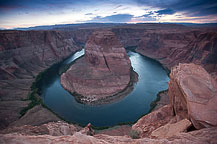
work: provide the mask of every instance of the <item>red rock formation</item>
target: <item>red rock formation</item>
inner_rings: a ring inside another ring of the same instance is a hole
[[[173,68],[172,68],[170,76],[169,88],[169,92],[170,102],[172,104],[175,114],[180,116],[182,118],[187,118],[191,120],[194,126],[198,129],[206,127],[217,126],[217,83],[201,66],[193,64],[179,64],[179,65]]]
[[[151,135],[152,138],[158,138],[160,139],[165,138],[169,138],[182,132],[187,132],[187,130],[192,124],[188,119],[185,119],[181,120],[175,123],[169,123],[165,125],[160,127],[152,132]]]
[[[137,131],[139,133],[140,137],[149,137],[153,131],[162,126],[168,123],[174,118],[172,108],[170,105],[167,105],[160,108],[158,110],[154,111],[149,114],[146,115],[141,118],[132,126],[132,130]]]
[[[125,50],[120,43],[113,33],[109,31],[95,31],[89,38],[85,46],[85,58],[80,59],[68,69],[66,73],[62,74],[61,79],[61,83],[64,88],[72,93],[75,92],[83,96],[80,100],[87,103],[91,102],[98,101],[107,97],[112,96],[120,92],[127,87],[130,81],[130,70],[131,64],[128,56],[127,55]]]

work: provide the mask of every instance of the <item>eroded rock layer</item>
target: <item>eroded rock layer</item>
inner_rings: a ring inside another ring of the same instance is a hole
[[[208,72],[212,73],[216,73],[217,69],[217,33],[213,31],[211,32],[205,29],[201,29],[201,30],[189,28],[187,29],[167,28],[169,29],[151,30],[147,30],[141,38],[139,42],[137,51],[141,53],[146,56],[159,60],[163,65],[169,69],[176,65],[180,63],[193,63],[202,65]]]
[[[85,46],[85,57],[80,59],[67,70],[65,74],[64,72],[61,77],[61,83],[64,88],[72,93],[75,92],[83,96],[82,99],[88,102],[96,101],[103,98],[115,95],[125,89],[128,85],[130,81],[131,67],[131,63],[128,57],[124,48],[116,37],[113,32],[109,31],[95,31],[89,38]]]
[[[170,75],[169,90],[170,103],[172,104],[175,114],[180,116],[182,118],[187,118],[191,120],[194,126],[198,129],[205,127],[217,126],[217,84],[216,82],[201,66],[193,64],[179,64],[179,65],[173,68]]]

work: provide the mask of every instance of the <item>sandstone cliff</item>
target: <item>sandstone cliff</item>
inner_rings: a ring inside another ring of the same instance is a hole
[[[202,65],[207,71],[211,73],[217,71],[217,65],[216,61],[217,55],[217,33],[204,30],[204,29],[200,30],[196,30],[190,29],[186,30],[172,29],[167,29],[165,30],[150,30],[146,31],[139,42],[137,51],[141,53],[146,56],[159,60],[163,64],[169,69],[179,63],[193,63]]]
[[[175,114],[182,118],[187,118],[192,121],[194,127],[198,129],[202,128],[207,127],[217,126],[217,83],[201,66],[193,64],[179,64],[179,65],[173,68],[172,68],[170,76],[169,88],[169,92],[170,102],[173,107]]]

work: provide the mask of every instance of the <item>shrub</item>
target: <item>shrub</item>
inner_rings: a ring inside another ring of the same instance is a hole
[[[131,130],[129,135],[131,135],[129,136],[133,139],[137,139],[140,138],[139,133],[135,130]]]

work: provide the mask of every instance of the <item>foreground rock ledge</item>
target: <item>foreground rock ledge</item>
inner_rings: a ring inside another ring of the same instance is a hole
[[[97,31],[93,33],[90,36],[85,46],[85,57],[81,58],[74,63],[66,72],[62,74],[61,79],[61,83],[63,87],[67,90],[72,93],[76,93],[80,95],[80,101],[87,103],[89,103],[115,95],[124,90],[128,85],[130,81],[131,69],[131,63],[124,48],[113,32],[103,30],[105,31]]]
[[[132,139],[127,136],[113,136],[105,135],[101,134],[93,136],[89,136],[81,133],[82,132],[76,132],[72,135],[53,136],[51,135],[25,135],[17,133],[4,134],[0,134],[0,143],[3,144],[18,144],[23,143],[30,144],[28,143],[35,144],[48,144],[52,143],[59,144],[93,144],[145,144],[216,144],[217,142],[217,131],[216,127],[212,127],[214,128],[206,128],[199,130],[187,133],[181,133],[174,136],[168,139],[154,139],[148,138],[136,139]]]
[[[195,128],[200,129],[206,127],[208,127],[217,126],[217,84],[216,82],[201,66],[193,64],[179,64],[179,65],[173,68],[172,68],[170,76],[169,88],[169,92],[170,102],[173,107],[175,114],[181,117],[182,118],[187,118],[191,120]]]

